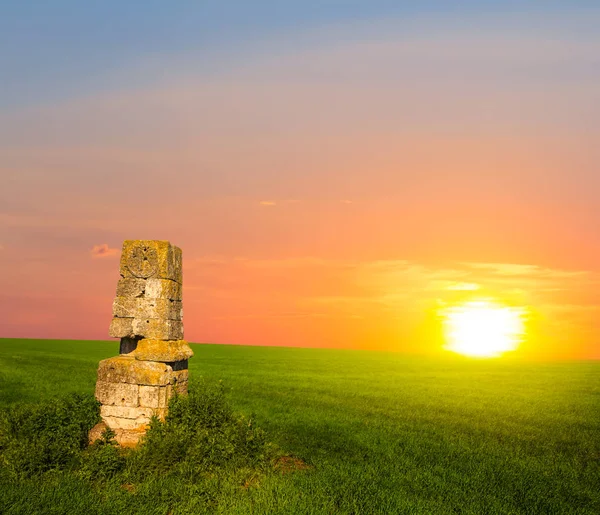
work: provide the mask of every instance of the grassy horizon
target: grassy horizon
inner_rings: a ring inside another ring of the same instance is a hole
[[[222,498],[207,511],[229,513],[598,513],[600,507],[600,361],[536,362],[511,359],[474,360],[448,354],[438,358],[370,351],[200,344],[191,346],[196,354],[190,361],[190,389],[206,381],[222,381],[229,390],[229,398],[237,411],[250,415],[276,445],[303,460],[310,469],[269,477],[255,487],[241,490],[234,506]],[[41,401],[72,392],[93,393],[98,360],[117,354],[117,342],[66,340],[32,340],[0,339],[0,406]],[[156,513],[167,513],[167,507],[151,495],[146,500]],[[129,506],[126,499],[104,492],[115,506]],[[91,493],[82,504],[90,512],[98,499]],[[184,513],[184,501],[171,512]],[[57,487],[67,489],[76,487],[67,481]],[[192,495],[190,487],[178,485],[182,492]]]

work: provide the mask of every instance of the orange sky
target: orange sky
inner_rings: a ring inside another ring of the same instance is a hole
[[[161,68],[163,74],[143,85],[127,81],[127,68],[119,71],[122,83],[50,101],[0,111],[0,267],[0,337],[107,338],[123,239],[167,239],[183,249],[185,333],[189,341],[245,344],[360,348],[428,352],[440,347],[431,318],[436,306],[485,294],[532,310],[531,334],[518,353],[523,356],[558,358],[600,358],[600,211],[597,200],[600,189],[600,76],[595,65],[600,45],[597,35],[572,30],[585,16],[571,12],[564,23],[560,16],[541,17],[534,29],[512,17],[490,17],[474,29],[465,21],[421,20],[417,29],[400,33],[392,19],[301,30],[291,36],[273,35],[242,59],[226,58],[222,67],[209,73],[198,69],[193,55],[160,55],[131,65],[131,77],[143,66]],[[465,283],[478,285],[478,291],[459,289]]]

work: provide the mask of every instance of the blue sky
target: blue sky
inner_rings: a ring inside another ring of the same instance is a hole
[[[312,0],[300,2],[272,1],[122,2],[118,1],[88,2],[59,0],[50,2],[4,2],[0,3],[0,108],[9,109],[89,94],[105,89],[131,87],[157,80],[170,71],[170,62],[186,55],[194,60],[197,67],[223,66],[222,58],[234,59],[258,52],[278,52],[268,43],[316,30],[323,32],[340,25],[347,27],[390,19],[404,21],[406,27],[421,17],[453,23],[478,24],[478,16],[488,15],[488,23],[495,16],[510,13],[534,30],[540,19],[551,15],[560,19],[562,12],[572,13],[593,6],[595,2],[519,2],[515,1],[459,2],[435,1],[350,1]],[[584,15],[570,21],[567,15],[562,26],[586,33]]]

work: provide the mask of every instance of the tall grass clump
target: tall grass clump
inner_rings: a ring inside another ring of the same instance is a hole
[[[128,465],[128,472],[134,480],[151,473],[164,474],[173,474],[193,482],[221,472],[229,473],[235,470],[246,469],[263,469],[274,453],[274,448],[267,442],[265,432],[255,426],[252,418],[247,418],[234,412],[226,399],[224,385],[220,383],[203,383],[193,392],[186,396],[177,396],[172,399],[169,406],[169,414],[164,422],[157,419],[153,419],[149,430],[136,452],[131,454]]]
[[[184,499],[193,514],[218,506],[222,499],[243,498],[249,488],[272,471],[277,451],[267,440],[264,431],[256,427],[252,419],[235,413],[226,398],[226,392],[222,383],[200,382],[188,396],[174,396],[170,401],[168,417],[163,421],[153,417],[149,429],[136,448],[124,449],[116,444],[112,430],[107,429],[99,440],[89,445],[88,432],[99,420],[99,405],[92,395],[74,395],[33,405],[18,405],[0,410],[0,505],[6,506],[6,513],[46,513],[49,498],[56,513],[82,509],[89,511],[93,505],[102,513],[120,512],[147,513],[151,507],[165,513]],[[76,494],[63,492],[71,488]]]
[[[62,399],[54,399],[34,405],[14,405],[0,411],[0,466],[13,476],[30,477],[54,470],[76,470],[81,464],[82,451],[87,447],[89,430],[99,421],[99,406],[96,400],[90,395],[72,394]]]

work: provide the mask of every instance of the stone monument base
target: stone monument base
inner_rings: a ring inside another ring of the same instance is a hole
[[[169,399],[176,393],[186,395],[188,383],[188,360],[172,362],[141,361],[130,355],[122,355],[100,361],[98,371],[98,380],[96,384],[95,396],[101,404],[100,413],[104,424],[115,432],[117,442],[122,445],[135,444],[145,432],[153,415],[164,421],[167,412]]]

